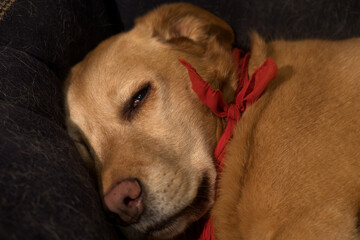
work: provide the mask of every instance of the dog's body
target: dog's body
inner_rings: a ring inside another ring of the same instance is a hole
[[[125,225],[122,229],[129,238],[173,238],[206,213],[213,204],[216,175],[212,155],[219,134],[224,126],[197,98],[191,87],[186,70],[177,60],[181,57],[191,63],[203,78],[215,88],[221,88],[229,102],[233,99],[237,81],[231,50],[233,35],[231,28],[224,22],[205,11],[188,4],[173,4],[163,6],[138,20],[134,29],[105,41],[72,70],[66,89],[69,133],[76,142],[85,160],[97,171],[102,195],[107,209],[118,214]],[[276,42],[266,43],[254,33],[249,70],[250,74],[268,57],[272,57],[278,65],[278,77],[272,81],[261,98],[245,111],[234,131],[234,136],[226,150],[224,173],[220,177],[218,197],[212,212],[217,239],[359,239],[358,220],[360,195],[360,39],[354,39],[337,42],[320,41]]]
[[[226,166],[220,182],[220,193],[213,212],[219,239],[257,239],[360,239],[357,227],[360,198],[360,117],[360,39],[353,39],[339,42],[309,41],[288,42],[280,41],[264,44],[258,39],[253,42],[250,69],[254,69],[267,57],[272,57],[278,65],[278,77],[270,83],[265,94],[251,108],[247,109],[235,130],[233,141],[228,146],[225,162]]]

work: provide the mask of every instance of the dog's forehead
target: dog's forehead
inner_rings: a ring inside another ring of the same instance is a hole
[[[145,56],[149,55],[145,53],[146,48],[137,41],[131,41],[128,36],[130,34],[120,34],[107,40],[102,43],[85,57],[85,59],[72,69],[72,76],[70,80],[70,87],[72,91],[77,89],[82,92],[86,92],[96,90],[102,91],[106,88],[113,88],[114,84],[118,84],[119,80],[126,80],[129,76],[133,76],[139,73],[145,73],[148,68],[146,67],[147,63]],[[122,85],[127,83],[122,81]],[[100,83],[102,87],[98,87]]]
[[[170,56],[169,51],[169,47],[153,38],[149,38],[133,33],[131,30],[130,32],[118,35],[112,39],[101,44],[84,60],[86,71],[83,72],[88,75],[87,78],[93,78],[92,81],[101,81],[104,77],[109,78],[113,77],[117,78],[137,75],[140,73],[153,72],[160,71],[167,63]]]
[[[148,44],[144,42],[141,38],[133,38],[133,34],[129,33],[120,34],[116,36],[110,40],[105,41],[99,45],[96,49],[89,54],[88,65],[89,71],[98,71],[103,73],[109,75],[116,73],[122,70],[126,71],[142,66],[146,61],[146,56],[151,56],[150,51]]]

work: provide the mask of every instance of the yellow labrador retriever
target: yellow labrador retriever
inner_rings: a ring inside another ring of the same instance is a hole
[[[220,88],[228,102],[232,102],[237,84],[236,72],[231,53],[234,35],[230,27],[223,21],[206,11],[189,4],[178,3],[163,6],[138,19],[132,31],[119,34],[103,42],[72,69],[65,88],[68,130],[87,164],[96,171],[105,208],[116,216],[123,232],[130,239],[175,239],[192,223],[198,220],[212,209],[217,239],[274,239],[279,240],[300,239],[360,239],[358,218],[360,206],[360,39],[354,39],[335,42],[310,40],[293,42],[277,41],[266,43],[253,33],[249,73],[259,67],[267,57],[273,57],[278,67],[278,76],[272,80],[259,100],[246,110],[234,129],[234,136],[226,150],[224,171],[221,176],[215,205],[216,174],[212,152],[226,123],[214,116],[192,90],[187,70],[177,59],[182,58],[192,64],[200,75],[215,89]]]

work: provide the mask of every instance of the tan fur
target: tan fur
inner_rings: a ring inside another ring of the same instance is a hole
[[[263,41],[254,35],[250,68],[253,63],[257,65],[267,57],[273,57],[278,66],[278,77],[270,83],[266,92],[261,99],[246,111],[236,128],[232,142],[228,145],[225,171],[221,176],[219,197],[213,211],[217,235],[217,239],[334,239],[360,239],[357,227],[360,198],[360,70],[360,38],[337,42],[318,41],[312,40],[292,42],[277,41],[264,45]]]
[[[181,233],[187,226],[201,217],[213,205],[215,184],[215,170],[213,164],[212,153],[224,123],[213,116],[192,91],[186,70],[177,60],[181,57],[190,62],[211,85],[222,90],[227,101],[231,101],[236,87],[235,71],[231,56],[232,30],[225,22],[205,11],[192,5],[180,4],[165,5],[138,19],[133,30],[115,36],[103,42],[72,70],[65,89],[69,133],[76,143],[85,161],[97,173],[102,196],[119,180],[129,178],[136,178],[140,180],[146,194],[145,211],[138,223],[121,228],[130,239],[145,238],[149,228],[160,223],[166,224],[168,219],[178,215],[164,230],[153,233],[150,237],[160,239],[170,239]],[[263,96],[252,106],[248,108],[235,129],[234,138],[228,146],[225,161],[225,170],[220,179],[218,197],[212,212],[214,219],[217,239],[358,239],[357,224],[360,199],[360,127],[360,39],[354,39],[337,42],[309,40],[293,42],[279,41],[266,43],[254,33],[252,37],[252,55],[248,71],[253,72],[268,57],[273,57],[279,68],[278,77],[271,82]],[[144,83],[150,83],[151,87],[144,103],[132,119],[125,119],[123,111],[124,105]],[[184,211],[196,198],[204,175],[209,179],[208,191],[201,206],[190,211]]]

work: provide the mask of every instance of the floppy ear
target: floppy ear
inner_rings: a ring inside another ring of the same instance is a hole
[[[171,44],[172,47],[199,57],[202,63],[196,62],[190,62],[204,79],[209,82],[214,89],[219,88],[223,91],[225,100],[229,101],[233,99],[233,95],[236,89],[236,81],[229,80],[236,78],[235,70],[231,52],[234,39],[234,34],[230,26],[224,21],[207,11],[188,3],[177,3],[163,5],[142,17],[137,19],[135,27],[141,34],[146,34],[150,38],[155,38],[167,44]]]
[[[175,44],[176,45],[189,47],[192,44],[205,51],[210,42],[213,44],[215,42],[228,50],[231,50],[234,39],[234,34],[230,26],[225,22],[219,18],[207,11],[188,3],[176,3],[163,5],[140,18],[136,19],[136,23],[135,27],[142,28],[143,31],[148,31],[148,33],[162,41]]]

